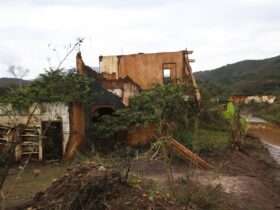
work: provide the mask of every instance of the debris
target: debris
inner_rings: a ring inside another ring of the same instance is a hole
[[[76,209],[90,210],[94,209],[101,210],[110,209],[119,210],[142,209],[155,209],[160,210],[169,209],[174,210],[180,208],[175,204],[171,204],[159,196],[156,196],[150,199],[147,191],[131,186],[128,182],[124,180],[120,173],[112,169],[99,170],[106,167],[93,163],[83,165],[79,165],[71,169],[68,169],[68,173],[54,182],[52,184],[46,191],[37,193],[32,201],[14,209],[56,210],[78,210]]]
[[[168,143],[170,148],[176,152],[177,154],[186,160],[190,160],[198,166],[204,169],[210,169],[214,167],[208,163],[197,155],[195,154],[190,150],[183,145],[179,143],[179,142],[172,138]]]
[[[106,171],[106,168],[103,166],[101,166],[97,169],[100,171]]]

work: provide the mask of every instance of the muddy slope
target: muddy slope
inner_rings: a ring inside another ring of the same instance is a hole
[[[247,137],[244,143],[242,151],[235,151],[229,150],[220,154],[204,156],[205,159],[215,166],[215,169],[210,171],[200,170],[196,168],[180,162],[174,165],[173,170],[174,178],[178,180],[183,178],[199,184],[203,186],[221,187],[224,194],[224,198],[227,198],[228,205],[236,205],[234,210],[276,210],[280,209],[280,168],[270,155],[268,151],[258,139],[249,137]],[[167,183],[167,178],[166,167],[158,162],[150,162],[136,161],[134,164],[134,170],[144,177],[155,180],[157,182],[162,186]],[[186,189],[188,189],[188,185],[186,184]]]

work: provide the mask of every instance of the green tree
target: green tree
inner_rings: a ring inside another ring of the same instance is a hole
[[[113,116],[104,116],[94,126],[97,135],[110,137],[119,131],[128,129],[133,126],[144,126],[152,123],[158,128],[157,130],[158,136],[167,135],[171,135],[176,128],[192,129],[194,116],[198,110],[194,98],[188,94],[189,88],[183,85],[175,85],[170,84],[163,86],[156,86],[153,90],[144,91],[130,100],[130,107],[116,111]]]

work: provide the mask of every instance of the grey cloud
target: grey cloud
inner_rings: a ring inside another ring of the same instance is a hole
[[[3,2],[0,1],[0,4],[11,5],[16,5],[43,6],[75,6],[79,7],[88,6],[96,7],[109,8],[129,8],[146,7],[159,6],[166,3],[170,2],[171,1],[163,0],[122,0],[118,1],[114,0],[10,0],[8,1],[2,0]]]
[[[13,52],[6,48],[2,46],[0,46],[0,77],[2,77],[9,76],[9,75],[7,71],[9,66],[14,65],[17,60],[18,62],[19,58],[14,52]]]
[[[4,66],[14,65],[14,62],[17,60],[19,60],[19,57],[12,51],[2,46],[1,45],[0,52],[0,64]]]
[[[16,26],[5,27],[1,27],[0,25],[0,30],[1,38],[5,40],[10,40],[24,42],[31,40],[33,41],[38,40],[46,39],[49,35],[47,32],[41,29],[36,29],[25,26],[15,27]]]
[[[280,48],[279,40],[280,26],[280,1],[274,0],[239,0],[233,1],[215,0],[211,1],[199,0],[194,1],[186,0],[118,0],[95,0],[4,0],[0,0],[0,11],[3,7],[2,18],[9,17],[4,21],[0,23],[0,48],[7,46],[14,51],[0,51],[0,63],[17,63],[21,58],[24,66],[32,69],[33,75],[37,74],[38,69],[43,69],[46,65],[42,64],[50,52],[46,47],[48,43],[67,44],[79,36],[94,37],[92,47],[86,43],[83,52],[89,65],[96,65],[93,60],[101,54],[110,54],[172,50],[182,49],[186,47],[191,48],[195,52],[193,56],[196,60],[195,70],[199,70],[212,68],[241,59],[267,57],[277,54]],[[68,65],[73,65],[74,59],[70,58]],[[21,5],[29,7],[21,9]],[[53,55],[53,59],[55,62],[57,57]],[[29,59],[24,56],[28,55]]]

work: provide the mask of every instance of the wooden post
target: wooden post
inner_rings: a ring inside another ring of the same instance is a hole
[[[190,51],[186,50],[185,52],[184,50],[185,67],[185,71],[186,75],[189,75],[192,85],[194,89],[194,96],[197,104],[200,109],[201,96],[198,86],[196,82],[196,80],[193,74],[191,64],[190,66],[190,62],[194,62],[194,60],[193,59],[189,59],[188,54],[192,54],[193,52],[194,51]]]
[[[38,158],[41,162],[43,159],[43,140],[42,139],[43,137],[40,129],[38,129],[39,133],[39,144],[38,142],[39,149]]]
[[[16,144],[15,149],[15,157],[16,161],[17,161],[21,160],[22,154],[22,147],[21,142],[22,144],[21,135],[22,129],[20,127],[16,127],[15,129],[15,133],[14,137],[13,142],[14,143]]]

